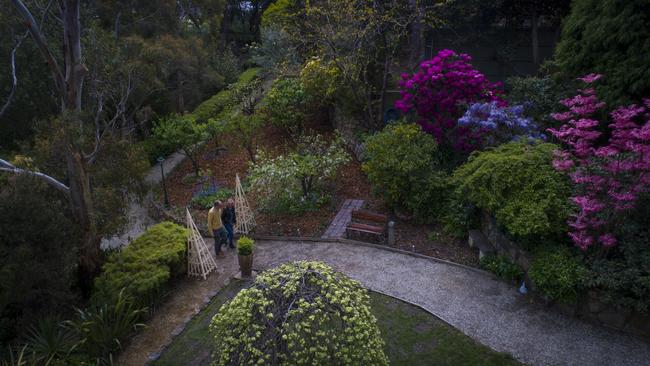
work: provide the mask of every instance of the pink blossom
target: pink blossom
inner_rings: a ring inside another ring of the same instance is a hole
[[[580,80],[586,83],[592,83],[595,81],[599,80],[604,75],[593,73],[586,75],[583,77],[576,79],[579,80]]]

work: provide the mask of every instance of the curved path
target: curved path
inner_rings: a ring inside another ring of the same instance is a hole
[[[345,273],[369,288],[416,304],[436,315],[479,342],[495,350],[508,353],[522,362],[531,365],[648,365],[650,358],[650,344],[642,340],[603,328],[591,325],[528,303],[514,288],[481,271],[434,260],[421,258],[368,246],[329,242],[305,242],[263,241],[256,246],[254,268],[263,269],[294,260],[320,260]],[[196,285],[204,288],[209,287],[213,294],[223,281],[217,280],[237,269],[233,251],[220,261],[223,273],[204,282],[195,281]],[[150,327],[157,327],[156,316]],[[165,312],[164,307],[159,313]]]

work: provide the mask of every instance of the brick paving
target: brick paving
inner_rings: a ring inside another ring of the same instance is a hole
[[[364,200],[350,199],[346,199],[341,208],[330,224],[326,231],[322,236],[323,239],[334,239],[343,238],[345,235],[345,230],[347,225],[351,219],[351,211],[361,209],[364,203]]]

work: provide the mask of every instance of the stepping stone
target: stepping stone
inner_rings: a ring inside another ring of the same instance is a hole
[[[322,236],[323,239],[334,239],[343,238],[345,234],[345,230],[348,224],[351,220],[351,211],[359,209],[364,205],[364,200],[358,200],[346,199],[342,206],[340,210],[335,216],[329,226],[326,230]]]

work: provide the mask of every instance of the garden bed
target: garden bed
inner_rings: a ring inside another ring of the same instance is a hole
[[[495,352],[484,346],[477,343],[426,311],[397,299],[377,293],[371,292],[371,304],[385,343],[385,350],[392,365],[520,365],[508,355]],[[179,365],[198,366],[210,364],[213,342],[208,329],[211,320],[221,306],[250,283],[243,281],[234,281],[219,292],[206,307],[189,322],[185,328],[162,353],[159,359],[151,364],[159,366],[170,365]]]
[[[364,199],[364,208],[378,213],[389,214],[389,210],[381,198],[372,195],[372,187],[361,170],[361,164],[357,159],[353,159],[339,170],[338,177],[327,187],[332,196],[329,202],[318,209],[299,215],[280,215],[263,212],[258,209],[256,197],[250,193],[247,197],[256,214],[255,218],[257,223],[255,235],[311,237],[321,237],[343,203],[347,199]],[[421,225],[396,219],[396,248],[472,266],[478,266],[478,251],[469,248],[465,241],[444,234],[439,226],[429,225]],[[229,146],[226,151],[215,154],[215,146],[209,141],[199,155],[199,165],[204,169],[210,169],[215,175],[215,180],[218,186],[234,190],[235,175],[239,174],[241,179],[245,178],[250,164],[247,153],[241,146]],[[186,207],[191,200],[197,185],[184,183],[182,178],[192,174],[192,167],[189,161],[184,161],[167,179],[170,204],[178,208]],[[266,126],[259,146],[270,154],[278,154],[285,151],[288,138],[285,131],[271,126]],[[191,208],[192,214],[198,226],[203,228],[207,219],[207,209]],[[331,128],[323,123],[316,121],[309,128],[327,136],[332,134]],[[227,135],[222,141],[230,141]]]

